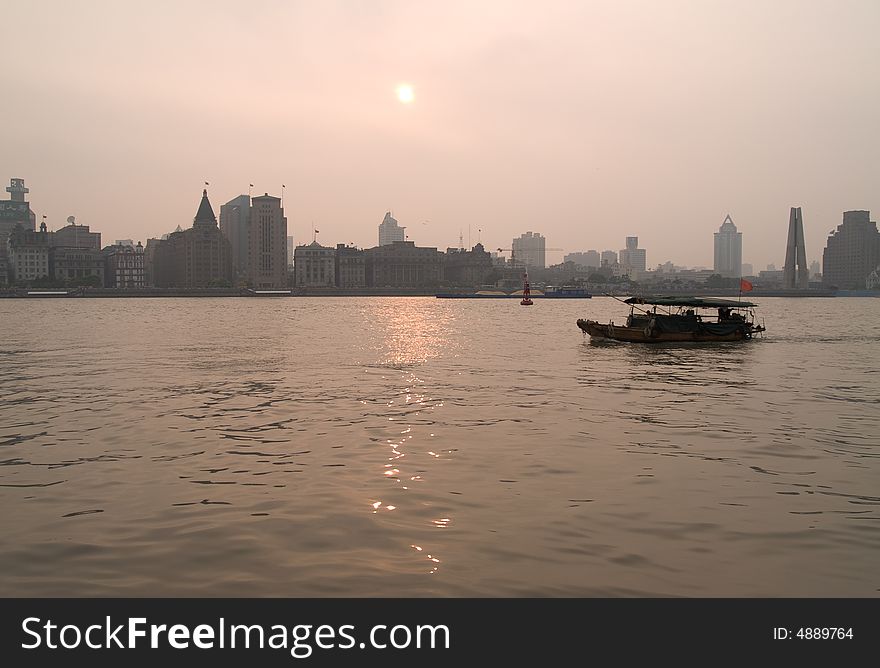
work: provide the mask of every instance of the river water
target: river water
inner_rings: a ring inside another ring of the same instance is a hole
[[[180,299],[0,300],[0,595],[49,596],[878,596],[880,575],[880,299],[761,299],[767,334],[748,343],[650,346],[590,342],[574,324],[579,316],[623,323],[628,308],[611,299],[538,301],[529,309],[512,300],[443,300],[431,298]]]

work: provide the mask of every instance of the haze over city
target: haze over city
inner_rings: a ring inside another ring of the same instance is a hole
[[[876,115],[880,75],[879,6],[876,2],[551,2],[547,3],[271,2],[152,3],[135,7],[111,2],[28,2],[4,6],[7,29],[2,42],[4,99],[3,176],[27,179],[33,209],[57,230],[69,215],[113,238],[152,238],[190,224],[205,180],[216,205],[249,190],[285,196],[285,209],[296,243],[308,243],[316,227],[323,242],[372,246],[384,211],[391,210],[417,245],[458,246],[459,233],[494,249],[529,229],[542,232],[549,246],[566,250],[622,249],[625,235],[637,235],[651,266],[667,260],[686,265],[712,266],[712,236],[728,212],[743,235],[743,261],[762,267],[783,262],[790,206],[802,206],[808,260],[820,259],[828,231],[840,224],[844,209],[879,210]],[[562,261],[562,252],[548,255],[548,263]]]

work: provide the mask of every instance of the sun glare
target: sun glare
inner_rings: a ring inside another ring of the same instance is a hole
[[[413,102],[414,98],[414,92],[412,87],[408,85],[404,84],[397,87],[397,95],[400,102],[406,104]]]

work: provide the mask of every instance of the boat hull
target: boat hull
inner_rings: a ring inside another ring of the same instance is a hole
[[[728,342],[748,340],[752,338],[752,329],[746,322],[742,327],[725,334],[716,334],[704,331],[660,332],[641,327],[616,326],[612,323],[605,324],[590,320],[578,319],[577,323],[578,327],[592,338],[600,340],[606,339],[624,342],[645,343],[694,342]]]

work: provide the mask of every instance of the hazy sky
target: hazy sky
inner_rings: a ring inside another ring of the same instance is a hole
[[[549,246],[566,250],[621,249],[626,235],[638,235],[651,267],[668,259],[678,264],[712,266],[712,235],[728,212],[743,234],[743,259],[758,268],[783,262],[789,207],[802,206],[809,261],[820,258],[826,236],[847,209],[880,209],[880,1],[704,0],[471,2],[369,1],[54,2],[2,0],[0,179],[26,178],[33,209],[57,229],[69,214],[102,233],[105,244],[119,238],[146,239],[192,223],[205,180],[215,209],[255,183],[254,194],[286,192],[285,208],[296,242],[310,242],[314,223],[321,242],[373,246],[384,211],[391,209],[417,245],[456,246],[460,232],[495,249],[528,229],[544,233]],[[409,82],[416,96],[411,104],[400,103],[395,88]],[[561,261],[563,253],[552,252],[547,262]]]

